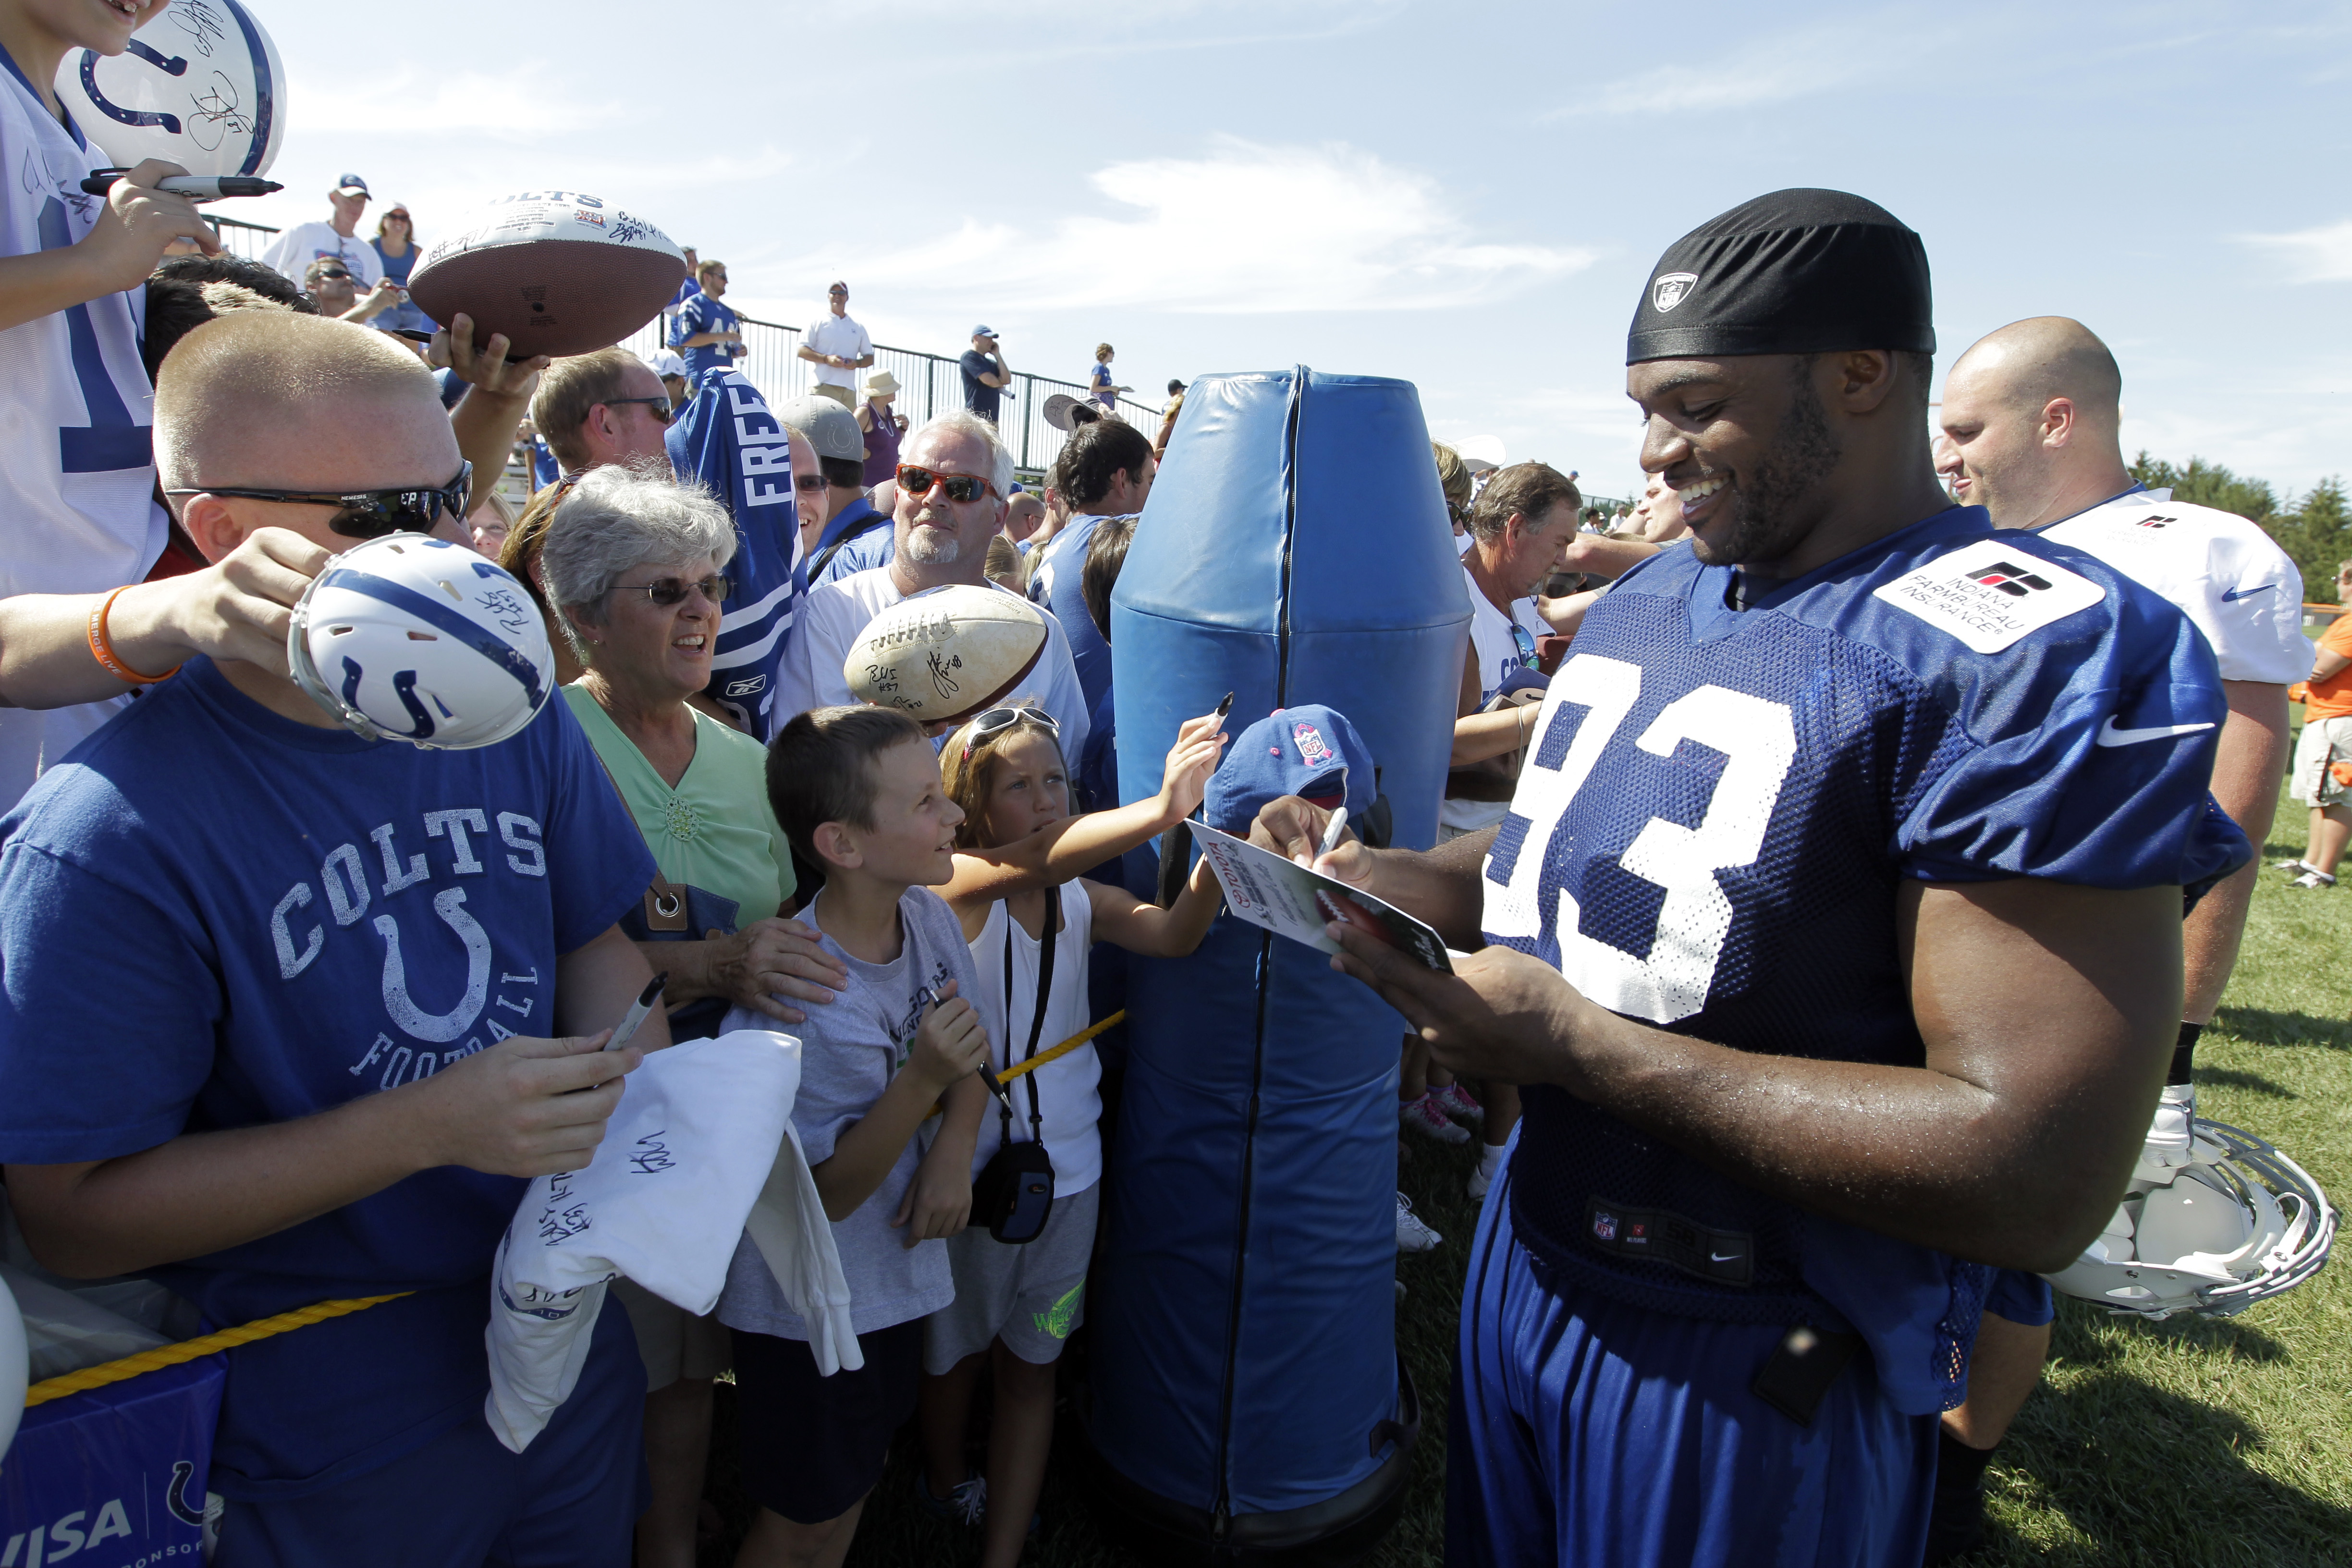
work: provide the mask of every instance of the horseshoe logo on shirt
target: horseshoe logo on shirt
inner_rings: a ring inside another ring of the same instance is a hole
[[[491,943],[482,927],[463,908],[467,897],[463,889],[450,889],[434,898],[435,913],[457,934],[467,952],[467,976],[465,990],[455,1009],[436,1016],[424,1012],[409,995],[397,922],[389,914],[378,915],[372,923],[387,944],[381,984],[385,1008],[395,1024],[410,1037],[425,1042],[445,1043],[457,1039],[478,1016],[486,1001],[491,958]]]

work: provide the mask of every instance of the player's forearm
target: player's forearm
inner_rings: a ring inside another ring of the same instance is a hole
[[[47,1268],[73,1278],[96,1278],[134,1272],[222,1250],[271,1235],[362,1199],[436,1163],[427,1130],[418,1124],[423,1082],[383,1091],[301,1120],[242,1129],[186,1134],[138,1153],[91,1164],[7,1167],[11,1201],[37,1256]]]
[[[485,392],[480,386],[469,387],[449,417],[452,433],[459,446],[461,456],[473,465],[474,501],[488,492],[503,477],[508,455],[512,449],[520,426],[528,414],[529,395]]]
[[[1599,1010],[1580,1033],[1576,1058],[1555,1079],[1563,1087],[1745,1184],[1838,1220],[1978,1261],[2032,1271],[2063,1268],[2095,1235],[2126,1188],[2135,1142],[2079,1136],[2060,1115],[2025,1123],[1994,1094],[1974,1084],[1928,1069],[1756,1056],[1640,1025]],[[2143,1131],[2156,1098],[2157,1079],[2149,1078],[2132,1118]]]
[[[121,291],[121,285],[112,283],[93,266],[94,256],[79,246],[71,246],[0,258],[0,331],[50,315],[109,293]]]
[[[814,363],[828,363],[826,356],[804,342],[795,350],[797,358]]]
[[[829,1156],[811,1170],[828,1219],[836,1222],[849,1217],[879,1189],[941,1091],[909,1071],[900,1070],[862,1120],[841,1131]]]

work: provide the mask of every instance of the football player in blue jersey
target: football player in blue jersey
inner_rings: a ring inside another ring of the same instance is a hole
[[[1964,1397],[1970,1342],[1990,1267],[2063,1268],[2114,1212],[2155,1105],[2179,1020],[2183,890],[2210,884],[2251,853],[2206,795],[2224,701],[2210,650],[2179,612],[2087,554],[1948,504],[1932,473],[1926,405],[1933,342],[1927,261],[1918,237],[1877,205],[1842,193],[1798,189],[1746,203],[1672,245],[1650,278],[1629,336],[1628,391],[1645,416],[1643,464],[1676,492],[1695,543],[1642,562],[1592,608],[1547,696],[1509,814],[1498,827],[1421,854],[1341,843],[1323,868],[1421,915],[1471,955],[1438,973],[1351,923],[1335,963],[1395,1004],[1452,1071],[1523,1083],[1524,1121],[1473,1243],[1449,1426],[1450,1563],[1916,1563],[1937,1459],[1937,1413]],[[1312,857],[1324,814],[1293,799],[1261,814],[1260,841]]]

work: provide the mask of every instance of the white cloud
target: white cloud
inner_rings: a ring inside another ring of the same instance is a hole
[[[1482,241],[1434,180],[1346,146],[1282,147],[1219,136],[1205,157],[1150,159],[1108,165],[1089,180],[1104,197],[1133,211],[1114,216],[1072,215],[1035,226],[966,217],[952,230],[836,263],[915,308],[924,295],[950,295],[989,312],[1118,306],[1182,312],[1236,313],[1439,309],[1495,298],[1581,269],[1594,258],[1590,249]]]
[[[2293,233],[2242,236],[2240,242],[2264,248],[2284,258],[2298,282],[2352,281],[2352,218]]]
[[[488,135],[534,140],[548,134],[576,132],[611,123],[611,105],[583,90],[577,79],[544,68],[525,65],[496,73],[405,67],[373,72],[289,73],[291,121],[306,137],[323,132],[397,132],[406,136]],[[332,81],[331,90],[305,90],[304,80]]]
[[[1738,46],[1733,52],[1706,62],[1687,60],[1619,78],[1538,117],[1539,123],[1575,117],[1670,114],[1678,117],[1783,102],[1864,80],[1888,82],[1909,63],[1945,45],[1948,36],[1925,29],[1905,13],[1898,11],[1846,19]]]

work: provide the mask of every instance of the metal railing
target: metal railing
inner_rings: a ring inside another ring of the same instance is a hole
[[[1043,403],[1057,391],[1083,400],[1089,394],[1083,384],[1015,371],[1000,404],[999,428],[1021,471],[1037,473],[1051,462],[1067,436],[1045,420]],[[894,406],[915,428],[938,414],[964,406],[961,365],[957,358],[876,344],[874,365],[853,374],[859,387],[877,372],[888,371],[900,384]],[[735,364],[772,401],[790,400],[814,391],[815,365],[797,356],[801,330],[738,314],[747,351]],[[665,345],[669,322],[662,316],[633,334],[619,345],[649,361]],[[1160,409],[1120,396],[1117,414],[1149,437],[1156,437],[1161,418]]]
[[[206,215],[226,250],[243,259],[257,261],[280,230],[272,226],[250,223],[231,217]]]

